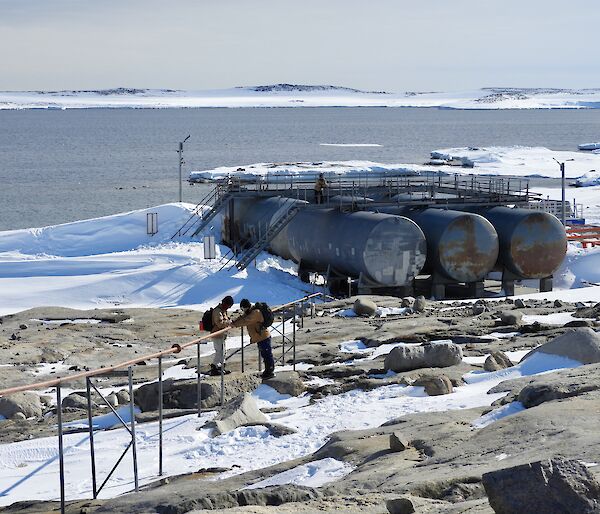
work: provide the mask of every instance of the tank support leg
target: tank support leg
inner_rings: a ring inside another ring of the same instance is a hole
[[[540,280],[539,291],[542,292],[548,292],[552,291],[553,287],[553,278],[554,277],[550,276],[549,277],[545,277],[541,279]]]
[[[477,281],[475,282],[468,283],[469,295],[470,296],[474,298],[480,298],[484,296],[484,281]]]

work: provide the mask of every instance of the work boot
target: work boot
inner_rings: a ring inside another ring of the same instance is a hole
[[[225,374],[229,374],[232,372],[224,366],[223,367],[223,373]]]
[[[211,376],[218,376],[221,374],[220,370],[215,364],[211,364],[210,367],[209,373],[207,373]]]
[[[272,369],[266,369],[261,376],[262,380],[265,381],[275,377],[274,370]]]

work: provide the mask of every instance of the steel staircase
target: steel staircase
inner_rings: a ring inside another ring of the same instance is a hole
[[[193,237],[200,233],[210,223],[226,204],[231,197],[231,193],[220,185],[218,185],[213,189],[197,204],[189,218],[171,238],[171,240],[184,236],[193,231],[191,237]],[[211,206],[209,210],[203,209],[208,206]]]
[[[293,202],[290,205],[282,215],[272,224],[268,228],[265,232],[252,246],[245,250],[235,264],[235,266],[239,271],[246,269],[250,264],[270,243],[296,215],[303,206]]]

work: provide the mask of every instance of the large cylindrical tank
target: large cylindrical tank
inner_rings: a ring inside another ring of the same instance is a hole
[[[430,208],[422,210],[407,210],[401,212],[417,223],[424,233],[427,241],[427,262],[425,268],[431,273],[436,272],[449,279],[459,282],[475,282],[483,279],[493,268],[497,260],[499,249],[499,241],[497,233],[491,223],[480,215],[436,208]]]
[[[566,232],[561,222],[553,215],[543,212],[525,209],[502,207],[494,207],[481,212],[494,226],[498,234],[500,242],[499,264],[516,275],[523,278],[542,278],[550,276],[556,271],[563,261],[566,253],[567,245]]]
[[[410,284],[414,277],[421,271],[426,259],[426,242],[422,231],[412,220],[399,216],[367,212],[343,213],[333,209],[309,209],[300,212],[288,226],[287,235],[289,250],[295,262],[301,261],[321,269],[331,266],[337,271],[356,277],[360,275],[371,282],[384,286],[401,286]]]
[[[246,241],[254,242],[263,234],[274,221],[284,214],[289,207],[296,203],[306,203],[306,202],[288,198],[274,197],[265,199],[249,198],[233,198],[233,210],[229,209],[229,216],[233,216],[233,228],[235,239],[242,242]],[[287,235],[288,225],[270,242],[269,249],[274,253],[288,259],[292,258],[287,242]]]

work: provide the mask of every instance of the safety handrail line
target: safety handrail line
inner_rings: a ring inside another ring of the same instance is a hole
[[[205,335],[183,344],[173,344],[171,348],[145,355],[120,363],[106,367],[79,373],[56,379],[25,385],[0,390],[0,396],[6,396],[14,393],[52,387],[84,378],[102,375],[146,361],[172,354],[177,354],[190,347],[232,330],[235,327],[227,327],[227,328]],[[324,293],[318,292],[303,297],[299,299],[279,306],[273,309],[274,313],[296,304],[318,296],[326,296]]]

